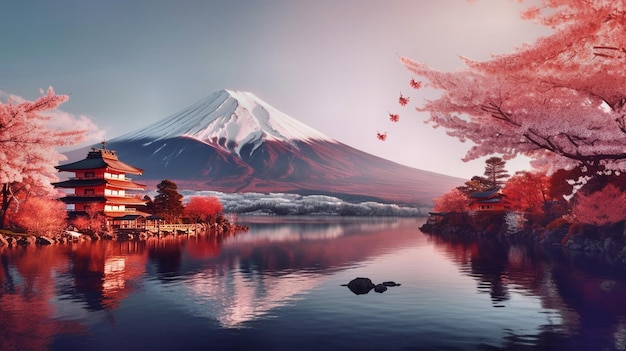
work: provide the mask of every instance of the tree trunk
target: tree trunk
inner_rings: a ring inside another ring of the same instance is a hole
[[[10,202],[11,197],[10,196],[9,188],[9,184],[3,184],[2,187],[2,204],[0,208],[0,229],[4,229],[5,219],[6,219],[6,215]]]

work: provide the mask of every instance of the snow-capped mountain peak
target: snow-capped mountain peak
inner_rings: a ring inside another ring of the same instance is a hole
[[[126,139],[137,140],[141,139],[160,140],[175,137],[185,136],[239,155],[241,148],[245,145],[252,145],[253,151],[265,141],[279,141],[288,143],[295,146],[295,141],[317,141],[336,142],[324,134],[281,112],[252,93],[243,91],[221,90],[179,112],[138,131],[122,136]]]

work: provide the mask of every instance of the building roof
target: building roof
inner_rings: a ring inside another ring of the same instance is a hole
[[[59,199],[66,204],[74,204],[97,203],[115,204],[134,205],[145,205],[146,200],[140,199],[133,197],[129,197],[97,196],[84,196],[68,195]]]
[[[149,213],[144,212],[137,210],[134,211],[130,213],[127,211],[109,211],[105,212],[106,216],[114,219],[115,220],[133,220],[142,217],[146,217],[150,215]],[[126,216],[134,216],[135,218],[128,217]]]
[[[115,217],[115,220],[135,220],[142,217],[145,218],[145,216],[141,214],[126,214],[124,215],[119,217]],[[144,212],[139,212],[142,213]]]
[[[117,153],[113,150],[111,150],[92,148],[85,159],[78,161],[54,167],[60,171],[73,171],[91,169],[107,168],[118,171],[127,173],[140,175],[143,173],[143,169],[132,166],[118,160]]]
[[[483,198],[489,198],[499,193],[499,192],[501,188],[499,187],[496,187],[480,192],[475,192],[471,193],[469,197],[478,199]]]
[[[135,183],[131,181],[127,180],[110,179],[98,178],[84,178],[80,179],[76,178],[73,178],[68,180],[54,183],[52,183],[53,186],[61,188],[71,188],[82,187],[97,186],[106,184],[112,187],[121,189],[138,190],[145,190],[146,185]]]

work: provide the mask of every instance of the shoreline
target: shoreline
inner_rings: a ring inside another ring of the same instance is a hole
[[[521,230],[513,232],[508,229],[504,217],[505,213],[481,213],[477,214],[461,213],[431,213],[426,222],[419,229],[425,234],[441,238],[445,240],[459,240],[467,243],[485,240],[497,241],[502,243],[532,246],[551,254],[563,254],[574,259],[579,259],[597,261],[626,273],[626,225],[623,221],[607,228],[600,228],[589,225],[582,225],[561,220],[555,220],[544,226],[531,223],[526,225]]]

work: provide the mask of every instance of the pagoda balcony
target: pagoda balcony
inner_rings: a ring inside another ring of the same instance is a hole
[[[123,181],[127,181],[132,182],[132,178],[131,177],[117,178],[108,176],[100,177],[78,177],[74,176],[76,177],[68,177],[69,180],[86,180],[105,179],[116,180]]]
[[[115,198],[138,198],[134,195],[107,195],[100,193],[96,193],[98,194],[65,194],[66,197],[96,197]]]

